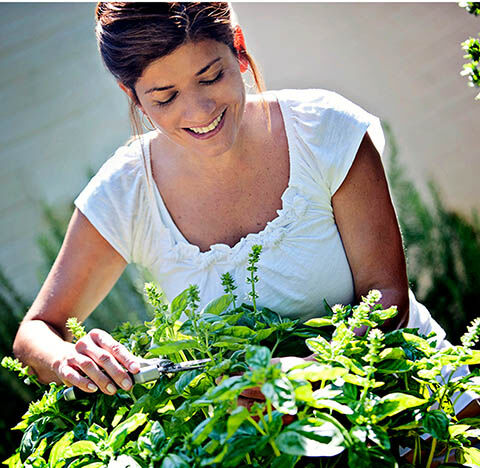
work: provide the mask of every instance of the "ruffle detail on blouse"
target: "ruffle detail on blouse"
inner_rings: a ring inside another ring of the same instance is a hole
[[[299,193],[296,187],[288,186],[282,197],[282,208],[277,211],[277,217],[267,223],[266,227],[258,233],[251,233],[244,237],[232,247],[224,243],[213,244],[207,252],[201,252],[199,247],[183,241],[176,242],[168,228],[163,227],[164,235],[169,245],[165,250],[165,258],[175,263],[194,263],[199,269],[206,270],[215,264],[229,263],[238,266],[244,264],[248,261],[248,256],[253,245],[260,244],[265,250],[277,247],[295,224],[305,217],[308,208],[311,204],[305,196]]]

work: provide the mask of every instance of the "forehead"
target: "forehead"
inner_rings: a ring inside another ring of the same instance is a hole
[[[210,62],[219,57],[221,60],[217,63],[232,59],[233,55],[230,49],[225,44],[212,40],[204,40],[197,42],[189,42],[182,45],[166,56],[158,59],[149,64],[137,82],[137,86],[142,87],[146,87],[151,85],[162,86],[176,85],[185,80],[190,79]]]

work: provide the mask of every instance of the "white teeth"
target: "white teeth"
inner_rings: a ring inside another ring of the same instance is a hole
[[[206,127],[190,128],[188,129],[198,134],[203,134],[211,131],[215,129],[221,120],[224,112],[221,113],[210,125]]]

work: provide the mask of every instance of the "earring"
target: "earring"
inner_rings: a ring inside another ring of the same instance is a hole
[[[149,117],[144,113],[142,113],[142,123],[145,128],[150,131],[155,131],[156,129],[155,125],[154,125]],[[151,128],[147,125],[145,121],[145,117],[146,117],[148,121],[153,128]]]

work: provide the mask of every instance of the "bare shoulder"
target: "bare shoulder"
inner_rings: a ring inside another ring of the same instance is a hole
[[[280,106],[275,95],[267,92],[263,93],[251,94],[247,96],[246,109],[245,113],[251,123],[252,129],[256,129],[259,139],[264,142],[277,142],[285,140],[285,134],[282,114]]]
[[[158,131],[154,135],[154,136],[150,138],[150,151],[152,159],[156,159],[157,155],[168,153],[175,151],[175,147],[172,143],[167,136]]]

